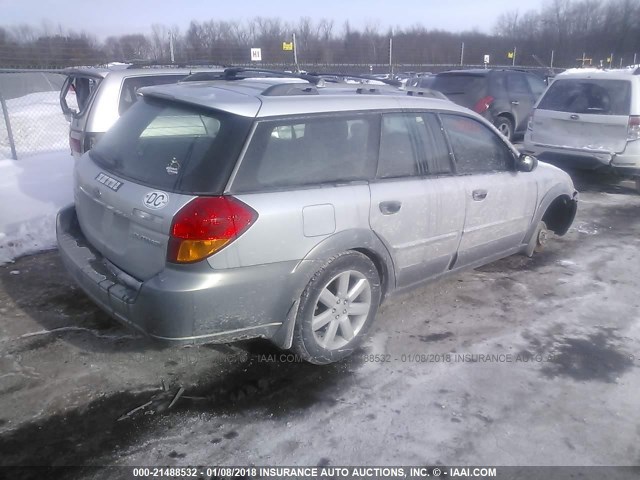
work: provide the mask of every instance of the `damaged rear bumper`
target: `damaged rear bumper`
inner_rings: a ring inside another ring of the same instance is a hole
[[[277,333],[294,301],[292,293],[295,289],[288,290],[287,286],[295,280],[294,267],[287,262],[218,271],[195,271],[178,266],[174,269],[168,267],[155,276],[143,282],[138,281],[108,261],[88,243],[81,230],[76,215],[75,207],[71,205],[60,211],[57,218],[56,231],[60,255],[68,272],[90,298],[117,321],[149,337],[172,344],[223,343],[254,337],[271,338]]]

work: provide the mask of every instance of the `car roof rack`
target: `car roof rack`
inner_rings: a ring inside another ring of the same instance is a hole
[[[271,86],[264,90],[260,95],[267,96],[278,96],[301,95],[319,95],[318,89],[313,85],[308,85],[296,83],[286,83],[284,84],[279,84]]]
[[[236,67],[229,67],[220,72],[198,72],[188,76],[182,80],[182,82],[216,80],[225,80],[230,81],[254,78],[269,77],[296,78],[305,80],[315,85],[320,83],[321,78],[309,74],[286,72],[282,71],[256,68]]]
[[[305,75],[317,77],[324,78],[327,82],[338,83],[340,79],[347,79],[366,80],[380,82],[389,85],[398,87],[402,85],[400,81],[392,79],[387,79],[377,78],[370,75],[356,74],[335,73],[315,72],[310,72]]]
[[[440,99],[447,99],[446,95],[445,95],[438,91],[427,88],[411,87],[413,88],[407,88],[406,91],[407,96],[412,96],[433,98]]]

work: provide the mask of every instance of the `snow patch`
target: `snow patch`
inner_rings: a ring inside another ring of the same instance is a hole
[[[3,207],[0,211],[0,265],[10,262],[19,256],[53,248],[56,244],[55,233],[55,219],[60,208],[73,202],[72,178],[74,161],[68,153],[59,151],[42,154],[19,160],[0,159],[0,203]]]
[[[19,159],[25,155],[40,152],[64,150],[68,148],[69,124],[62,113],[59,103],[59,91],[39,92],[6,101],[14,139]],[[10,158],[10,147],[7,128],[0,128],[0,158]]]

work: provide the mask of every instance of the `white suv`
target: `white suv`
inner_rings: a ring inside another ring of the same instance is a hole
[[[537,104],[530,119],[524,142],[524,152],[535,155],[541,160],[562,162],[578,168],[591,168],[608,167],[624,175],[634,177],[640,192],[640,69],[612,71],[586,70],[574,70],[558,75]]]

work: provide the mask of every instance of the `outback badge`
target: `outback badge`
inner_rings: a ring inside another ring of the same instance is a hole
[[[123,183],[119,181],[114,179],[102,172],[100,172],[95,178],[98,182],[106,186],[116,192],[121,187]]]

